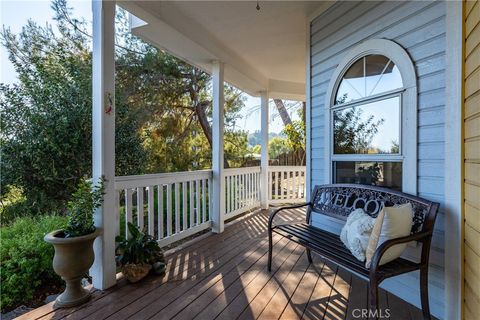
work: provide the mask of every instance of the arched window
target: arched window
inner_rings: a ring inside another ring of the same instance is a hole
[[[331,81],[327,103],[328,107],[328,131],[327,136],[329,140],[328,157],[328,175],[332,183],[351,183],[376,185],[416,194],[416,81],[414,67],[406,52],[399,45],[387,40],[377,39],[367,41],[352,50],[337,68]]]

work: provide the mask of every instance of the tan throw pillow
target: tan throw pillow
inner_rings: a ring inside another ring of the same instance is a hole
[[[371,234],[366,252],[366,267],[369,268],[374,254],[377,248],[384,242],[388,240],[409,235],[411,231],[413,215],[412,205],[408,203],[399,206],[383,208],[377,217]],[[384,254],[379,264],[382,265],[387,263],[401,256],[407,245],[408,244],[398,244],[388,249]]]

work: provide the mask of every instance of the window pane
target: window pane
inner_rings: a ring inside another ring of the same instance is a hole
[[[333,163],[334,171],[334,183],[344,183],[359,184],[372,185],[386,187],[401,191],[402,187],[402,162],[385,162],[337,161]]]
[[[365,96],[364,69],[364,57],[356,62],[348,69],[343,78],[340,84],[337,92],[335,104],[340,104],[345,103],[361,98]]]
[[[367,96],[369,96],[397,89],[402,87],[402,79],[399,70],[391,60],[384,56],[378,55],[371,55],[366,57],[366,88]]]
[[[400,97],[395,97],[366,104],[334,111],[333,113],[334,123],[334,154],[399,154],[400,136],[399,124],[400,122]]]
[[[335,105],[346,103],[358,99],[367,97],[396,89],[402,88],[403,85],[400,73],[397,66],[388,58],[382,55],[368,55],[358,60],[347,70],[342,79],[338,88],[335,100]]]

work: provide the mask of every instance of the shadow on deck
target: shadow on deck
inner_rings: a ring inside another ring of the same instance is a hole
[[[151,276],[136,284],[129,284],[122,278],[116,286],[104,291],[93,290],[91,301],[77,308],[57,309],[51,303],[24,315],[19,319],[128,319],[275,319],[362,319],[360,309],[367,307],[367,282],[314,255],[314,263],[309,265],[303,248],[278,236],[274,238],[274,256],[271,274],[266,269],[268,244],[267,231],[268,211],[260,211],[243,218],[227,227],[224,233],[208,236],[167,256],[167,274],[163,277]],[[380,301],[381,311],[390,313],[390,319],[421,319],[420,310],[397,297],[382,290]],[[301,211],[294,215],[301,220]]]

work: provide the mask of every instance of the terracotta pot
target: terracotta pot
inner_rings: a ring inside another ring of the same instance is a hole
[[[134,283],[139,281],[145,277],[149,272],[152,267],[150,264],[127,264],[122,267],[122,272],[125,277],[129,282]]]
[[[53,263],[53,269],[66,283],[66,288],[64,292],[56,298],[56,305],[59,307],[73,307],[88,301],[90,297],[90,292],[82,287],[81,281],[92,265],[94,261],[93,243],[96,237],[101,234],[101,230],[97,229],[93,233],[83,236],[68,238],[64,238],[61,236],[63,232],[62,230],[53,231],[45,236],[44,240],[54,246],[55,252]]]

